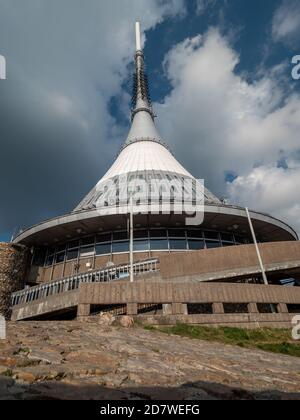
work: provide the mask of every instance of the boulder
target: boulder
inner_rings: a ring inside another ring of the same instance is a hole
[[[134,324],[134,319],[130,316],[122,316],[119,321],[119,323],[122,327],[127,328],[131,328]]]

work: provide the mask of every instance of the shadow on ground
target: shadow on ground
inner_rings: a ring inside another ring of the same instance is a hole
[[[235,388],[221,384],[200,381],[192,383],[187,383],[177,387],[156,387],[130,386],[114,389],[91,383],[78,381],[73,383],[67,383],[60,381],[55,381],[41,382],[29,385],[17,383],[14,379],[0,375],[0,400],[7,400],[97,400],[139,400],[157,401],[170,400],[174,401],[193,400],[225,400],[300,400],[300,393],[291,393],[272,390],[257,391]]]

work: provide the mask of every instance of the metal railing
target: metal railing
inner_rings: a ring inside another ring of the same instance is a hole
[[[81,283],[90,283],[109,282],[129,278],[130,268],[130,264],[115,266],[99,270],[96,270],[71,276],[60,280],[42,284],[41,285],[32,287],[13,293],[11,299],[12,306],[22,305],[28,303],[51,296],[78,289]],[[159,259],[152,259],[145,261],[134,263],[133,267],[135,276],[140,274],[157,272],[159,269],[158,267]]]

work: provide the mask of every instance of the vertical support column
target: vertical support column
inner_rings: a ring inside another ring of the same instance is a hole
[[[175,315],[183,315],[187,314],[187,304],[177,303],[172,303],[172,314]]]
[[[127,315],[137,315],[138,313],[138,307],[137,303],[127,303]]]
[[[289,313],[288,309],[287,304],[283,303],[279,303],[277,306],[278,313],[283,313],[281,314]]]
[[[248,312],[254,314],[255,314],[259,313],[257,305],[257,303],[250,303],[246,306],[248,306]]]
[[[172,315],[173,311],[172,310],[172,304],[164,304],[162,305],[163,307],[163,315]]]
[[[224,308],[224,307],[223,303],[214,303],[212,304],[213,310],[213,314],[223,314],[225,313]]]
[[[91,306],[90,304],[79,304],[77,308],[77,319],[82,322],[87,321],[88,317],[90,316],[90,312]]]

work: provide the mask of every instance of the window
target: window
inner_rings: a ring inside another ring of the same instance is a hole
[[[45,264],[47,266],[51,266],[53,263],[54,259],[54,255],[51,255],[47,256]]]
[[[33,259],[32,264],[36,266],[42,266],[44,264],[46,253],[44,249],[43,250],[39,249],[35,249],[34,251],[34,255]]]
[[[114,253],[118,253],[129,252],[129,241],[124,241],[126,242],[114,242],[112,246],[112,252]]]
[[[133,246],[134,251],[148,251],[149,249],[149,241],[147,240],[135,240]]]
[[[169,232],[169,237],[174,238],[185,238],[186,235],[185,230],[175,229],[170,229]]]
[[[67,253],[67,261],[74,260],[72,259],[76,259],[78,258],[78,254],[79,250],[78,248],[76,249],[68,250]]]
[[[108,244],[100,244],[96,245],[96,255],[103,255],[110,254],[111,252],[111,243],[106,243]]]
[[[138,230],[136,231],[135,229],[134,234],[134,238],[138,239],[147,238],[148,238],[148,231],[146,230]]]
[[[170,249],[173,250],[186,250],[187,247],[186,240],[182,239],[170,239]]]
[[[209,231],[205,231],[204,234],[206,239],[208,239],[219,240],[219,236],[218,232]]]
[[[206,241],[206,247],[209,249],[213,248],[217,248],[221,246],[220,242],[214,241]]]
[[[193,238],[203,238],[203,235],[201,230],[190,230],[187,232],[188,236],[188,237]]]
[[[247,243],[247,241],[242,236],[236,235],[235,234],[235,239],[236,243],[243,244]]]
[[[168,250],[168,240],[166,239],[158,239],[156,240],[151,240],[150,242],[151,250]]]
[[[65,256],[65,252],[61,252],[61,253],[56,254],[55,262],[56,264],[64,262]]]
[[[200,250],[205,248],[205,245],[203,240],[190,240],[188,241],[189,249],[192,250]]]
[[[102,235],[97,235],[96,239],[96,243],[109,242],[111,241],[111,234],[100,234]]]
[[[61,245],[56,248],[56,253],[64,252],[66,248],[66,246],[65,245]]]
[[[167,233],[166,230],[160,229],[154,229],[150,231],[151,238],[165,238],[167,237]]]
[[[115,241],[124,240],[128,239],[128,235],[127,231],[122,231],[124,232],[114,232],[113,235],[113,240]]]
[[[231,242],[235,241],[234,240],[233,235],[231,234],[225,233],[221,233],[221,237],[222,241]]]
[[[79,247],[79,240],[75,240],[70,242],[69,241],[68,248],[68,249],[77,248]]]
[[[87,237],[82,239],[81,244],[82,246],[93,245],[94,243],[94,238],[92,235],[91,237]]]
[[[81,247],[80,252],[80,256],[82,257],[89,256],[93,255],[95,250],[94,247],[95,246],[83,246],[85,247]]]

